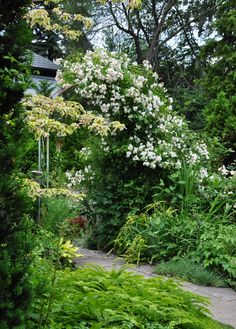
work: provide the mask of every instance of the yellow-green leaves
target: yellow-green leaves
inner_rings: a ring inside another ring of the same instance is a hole
[[[81,200],[86,196],[82,193],[75,193],[67,189],[57,188],[49,188],[45,189],[41,188],[39,183],[31,180],[27,178],[23,178],[25,179],[21,179],[21,188],[22,192],[25,192],[31,199],[35,200],[39,197],[48,197],[62,196],[67,197],[71,199]],[[18,178],[16,177],[16,179],[20,179]]]
[[[142,0],[127,0],[129,1],[125,1],[128,7],[129,6],[131,8],[139,8],[141,6],[142,2]],[[98,2],[100,2],[101,4],[105,4],[109,1],[105,0],[98,0]],[[114,0],[111,2],[125,2],[122,0]]]
[[[50,0],[48,1],[43,1],[45,6],[51,5],[55,7],[49,11],[37,5],[37,1],[34,5],[33,3],[30,11],[24,16],[27,22],[31,28],[38,26],[48,31],[52,31],[57,32],[67,37],[68,39],[75,40],[79,38],[82,31],[71,28],[71,23],[78,21],[82,23],[86,29],[90,29],[93,25],[93,21],[89,18],[85,17],[81,14],[72,14],[64,11],[62,0]],[[130,0],[125,2],[128,4],[126,5],[133,9],[141,7],[142,0]],[[107,0],[98,0],[102,5],[108,2]],[[115,0],[112,2],[123,2],[120,0]],[[51,14],[55,17],[53,19]]]
[[[71,240],[64,241],[64,238],[61,238],[59,242],[59,248],[60,256],[67,259],[69,263],[73,263],[72,262],[74,258],[82,257],[82,254],[79,254],[77,253],[78,247],[74,246]]]
[[[142,0],[129,0],[129,6],[132,8],[139,8],[141,6],[142,2]]]
[[[65,36],[70,39],[75,40],[79,38],[82,31],[71,28],[71,23],[77,21],[82,22],[85,28],[87,29],[91,28],[92,24],[92,20],[91,19],[80,14],[73,14],[65,12],[63,8],[62,0],[50,0],[48,1],[44,1],[44,5],[51,5],[55,7],[50,11],[38,6],[37,3],[32,5],[31,9],[29,11],[25,16],[26,20],[31,28],[38,26],[43,28],[48,31],[52,31],[57,32]],[[53,19],[51,14],[55,17]]]
[[[125,127],[125,125],[117,121],[110,122],[105,119],[104,117],[90,113],[86,113],[80,116],[80,124],[87,127],[90,131],[94,131],[97,134],[101,136],[106,136],[111,132],[117,131],[118,130],[122,131]]]
[[[125,127],[124,124],[117,121],[110,122],[103,117],[85,111],[80,103],[72,101],[66,101],[61,97],[57,97],[52,99],[42,95],[26,98],[23,104],[28,110],[26,113],[26,122],[29,128],[34,134],[36,138],[48,136],[51,133],[55,133],[61,136],[71,135],[73,132],[81,126],[85,126],[91,131],[102,136],[105,136],[118,130],[122,131]]]
[[[31,28],[37,25],[43,26],[46,30],[51,29],[51,21],[49,15],[47,11],[43,9],[31,9],[27,14],[25,17]]]
[[[30,130],[35,134],[36,138],[48,136],[52,131],[63,136],[72,134],[78,127],[76,122],[84,111],[82,106],[79,103],[71,101],[66,101],[61,97],[57,97],[53,99],[42,95],[37,95],[29,98],[24,101],[23,105],[29,109],[26,113],[26,121],[28,125]],[[69,119],[69,121],[66,122],[65,119]],[[64,117],[64,123],[62,120]]]

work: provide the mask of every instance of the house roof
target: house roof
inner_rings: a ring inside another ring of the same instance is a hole
[[[58,65],[54,63],[48,59],[37,54],[33,52],[32,65],[32,67],[40,69],[56,71],[58,69]]]

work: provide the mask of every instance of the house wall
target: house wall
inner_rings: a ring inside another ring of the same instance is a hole
[[[39,81],[43,81],[47,80],[52,86],[54,86],[53,92],[51,93],[52,97],[60,88],[57,84],[56,80],[54,78],[45,76],[46,77],[42,76],[32,75],[31,78],[33,83],[38,85],[41,82]],[[36,90],[32,88],[30,88],[24,93],[32,95],[36,95]]]

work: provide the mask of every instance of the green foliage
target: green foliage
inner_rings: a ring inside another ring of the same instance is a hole
[[[200,199],[199,206],[204,212],[205,220],[213,224],[216,223],[220,223],[228,225],[235,221],[235,215],[236,211],[235,206],[236,180],[236,176],[231,176],[227,177],[215,174],[212,174],[206,181],[205,185],[202,189],[200,195]]]
[[[32,256],[31,252],[34,245],[32,233],[32,224],[26,214],[31,212],[32,205],[27,196],[20,193],[20,182],[16,181],[14,173],[19,169],[21,161],[21,152],[24,147],[24,141],[23,124],[20,116],[22,112],[22,107],[17,103],[21,100],[24,91],[27,87],[29,83],[29,69],[27,65],[27,56],[26,52],[27,46],[30,41],[30,34],[25,23],[22,19],[22,15],[27,11],[27,7],[31,2],[27,0],[19,1],[0,1],[0,120],[0,165],[1,169],[0,176],[0,288],[0,321],[2,329],[19,328],[24,327],[25,320],[28,310],[31,298],[32,290],[29,280],[29,268]]]
[[[196,217],[196,213],[205,217],[205,222],[219,221],[226,223],[234,220],[235,210],[236,176],[231,176],[227,177],[224,175],[215,173],[209,174],[207,170],[204,169],[200,171],[201,177],[200,183],[196,168],[182,164],[182,168],[167,176],[166,183],[161,178],[158,186],[153,187],[155,200],[159,202],[163,200],[180,211],[181,214],[188,216]],[[223,167],[219,169],[225,171],[229,174],[235,171],[228,171]]]
[[[5,220],[1,222],[0,231],[0,288],[1,292],[0,299],[0,316],[1,328],[7,329],[14,328],[21,328],[20,325],[24,324],[32,295],[32,287],[29,281],[29,267],[32,260],[32,256],[31,252],[34,246],[34,243],[32,231],[32,222],[27,218],[15,210],[16,203],[20,208],[21,204],[14,198],[14,202],[11,210],[1,207],[2,214],[4,213]]]
[[[80,43],[74,42],[78,40],[82,33],[81,30],[87,30],[92,26],[91,19],[83,16],[84,12],[81,11],[81,6],[77,3],[70,1],[70,3],[64,0],[50,0],[46,2],[40,0],[33,3],[31,7],[31,10],[27,16],[27,18],[31,26],[34,30],[35,39],[32,45],[33,50],[52,60],[57,58],[61,58],[65,53],[69,45],[69,50],[71,50],[71,46],[72,44],[72,49]],[[68,39],[73,41],[68,43]],[[86,6],[82,6],[83,10]],[[84,13],[87,13],[86,8]]]
[[[41,224],[44,228],[45,229],[55,234],[59,234],[61,227],[61,226],[65,221],[77,216],[78,214],[76,208],[76,204],[72,201],[65,198],[61,198],[60,197],[56,198],[48,198],[44,200],[42,212],[42,219]]]
[[[206,99],[204,96],[204,89],[197,85],[192,81],[190,86],[188,85],[184,86],[176,87],[176,85],[168,87],[170,88],[169,92],[172,96],[174,100],[173,106],[175,110],[185,116],[188,122],[191,129],[199,131],[202,131],[205,125],[205,119],[203,114],[203,110],[206,105]],[[197,79],[197,75],[192,78]],[[186,76],[189,74],[185,71]]]
[[[73,29],[81,31],[81,35],[79,39],[77,40],[71,40],[67,38],[64,38],[62,42],[65,48],[65,53],[70,56],[75,53],[78,53],[78,51],[84,52],[88,50],[92,50],[93,47],[90,40],[88,36],[90,31],[88,30],[83,29],[83,25],[78,21],[71,21],[70,24]],[[91,12],[89,11],[93,8],[95,8],[99,5],[95,2],[87,1],[79,2],[75,1],[77,0],[71,0],[70,2],[66,1],[64,1],[63,5],[68,13],[73,14],[80,14],[86,17],[91,17]]]
[[[182,258],[175,260],[171,260],[167,262],[162,261],[155,269],[155,273],[162,275],[174,276],[194,283],[206,286],[225,287],[227,286],[226,280],[222,276],[215,272],[209,270],[205,268],[202,264],[197,262],[190,258],[184,257],[186,258]]]
[[[209,135],[220,137],[226,146],[234,149],[236,144],[235,135],[236,137],[235,111],[236,107],[235,88],[235,72],[236,64],[235,47],[236,37],[235,32],[236,28],[235,1],[227,1],[222,2],[222,3],[217,12],[217,19],[215,23],[218,38],[210,40],[203,49],[203,55],[208,60],[205,77],[202,82],[206,92],[205,96],[208,101],[208,103],[205,109],[206,127]],[[229,158],[233,159],[234,155]]]
[[[235,232],[235,176],[227,178],[216,174],[204,179],[201,185],[197,184],[195,172],[191,168],[187,168],[183,166],[181,170],[169,176],[169,186],[165,186],[163,180],[156,189],[155,199],[166,200],[166,202],[157,201],[146,208],[146,214],[130,214],[114,242],[116,251],[124,256],[127,261],[138,263],[144,261],[152,262],[173,260],[176,261],[189,254],[203,264],[205,268],[212,268],[227,276],[230,281],[230,285],[234,286],[235,278],[235,241],[234,236]],[[168,204],[177,207],[174,209],[168,208]]]
[[[98,248],[103,248],[107,249],[111,248],[111,243],[117,235],[118,231],[122,225],[128,213],[132,210],[134,211],[140,209],[146,202],[151,201],[151,189],[150,187],[152,178],[150,176],[150,180],[140,173],[139,178],[131,177],[137,174],[137,172],[132,173],[128,169],[125,173],[120,170],[121,163],[118,161],[114,161],[108,166],[110,167],[97,174],[94,179],[89,182],[90,189],[87,191],[87,195],[89,202],[87,209],[88,217],[93,219],[95,215],[96,222],[90,241],[95,242]],[[106,238],[104,241],[104,234]],[[118,179],[118,184],[116,179]]]
[[[63,75],[64,83],[70,84],[72,97],[81,103],[93,113],[101,115],[108,122],[117,120],[125,125],[125,129],[101,137],[87,137],[81,151],[84,168],[80,170],[80,186],[85,189],[87,197],[88,215],[94,221],[94,235],[89,240],[96,243],[95,247],[109,249],[128,213],[138,210],[153,202],[153,190],[162,178],[164,184],[168,185],[171,175],[177,171],[185,164],[187,168],[195,172],[195,186],[200,181],[209,157],[207,147],[203,140],[190,131],[184,119],[176,114],[172,108],[172,99],[168,97],[156,74],[152,72],[149,64],[145,62],[142,66],[131,62],[125,55],[111,54],[104,51],[88,52],[81,60],[81,54],[76,60],[63,62],[64,70]]]
[[[55,88],[55,84],[52,83],[47,80],[42,80],[37,84],[36,82],[33,86],[34,91],[35,90],[37,94],[39,94],[43,95],[47,97],[50,97]]]
[[[134,262],[139,262],[142,260],[154,262],[162,260],[167,260],[177,256],[185,255],[195,250],[202,230],[203,230],[203,225],[198,217],[194,218],[186,215],[187,214],[179,214],[174,210],[170,208],[166,209],[165,205],[156,204],[153,213],[150,215],[146,214],[136,215],[129,215],[125,224],[121,229],[117,238],[115,241],[115,248],[119,253],[123,254],[127,261]],[[135,246],[139,240],[139,247]]]
[[[182,290],[177,283],[170,280],[164,280],[160,278],[144,279],[143,277],[132,274],[123,270],[108,272],[102,268],[98,267],[92,267],[90,268],[81,268],[72,272],[68,270],[64,271],[57,271],[56,276],[57,278],[54,284],[50,312],[47,318],[42,319],[38,313],[43,307],[47,303],[48,293],[41,294],[35,299],[33,312],[35,327],[31,323],[31,328],[45,327],[50,328],[144,328],[162,329],[179,328],[198,328],[211,329],[222,328],[220,324],[208,317],[206,307],[208,304],[207,299]],[[45,268],[41,266],[36,274],[45,275]],[[42,320],[40,327],[38,319]]]
[[[154,193],[153,196],[156,201],[161,201],[165,200],[170,205],[182,210],[189,210],[197,205],[200,201],[200,194],[198,189],[200,184],[198,174],[198,170],[192,166],[188,166],[182,162],[181,168],[170,174],[166,178],[165,182],[161,178],[159,184],[153,188]],[[207,175],[207,170],[203,170],[201,181],[205,180],[205,176]]]
[[[160,194],[156,194],[156,197],[166,199],[171,204],[176,205],[176,210],[169,207],[164,203],[158,202],[147,207],[146,214],[130,214],[126,222],[121,229],[118,236],[114,242],[116,251],[124,256],[127,261],[138,263],[142,261],[155,262],[159,261],[178,260],[184,256],[189,255],[203,264],[205,268],[215,269],[230,279],[230,285],[234,286],[235,276],[235,177],[230,177],[226,178],[215,175],[207,179],[201,190],[195,191],[193,176],[189,177],[183,181],[179,181],[179,174],[170,177],[173,181],[169,188],[159,187]],[[185,170],[185,174],[189,172]]]
[[[34,261],[36,263],[40,262],[42,257],[42,262],[47,261],[51,263],[56,269],[61,269],[67,267],[74,267],[73,259],[80,256],[77,252],[77,247],[73,245],[71,241],[68,236],[68,230],[69,222],[65,221],[60,224],[60,228],[58,234],[53,233],[44,229],[40,226],[37,227],[37,232],[35,236],[35,242],[36,240],[34,251],[33,249]],[[32,268],[36,265],[33,263]]]
[[[236,229],[235,225],[230,225],[226,226],[221,224],[213,226],[210,230],[206,230],[201,236],[199,245],[197,249],[198,256],[204,263],[205,267],[214,267],[219,268],[223,272],[228,273],[229,277],[235,280],[236,276]]]

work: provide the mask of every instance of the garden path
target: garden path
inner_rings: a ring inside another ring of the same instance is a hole
[[[181,282],[182,286],[187,290],[195,293],[209,298],[211,302],[210,310],[214,318],[218,321],[232,326],[236,329],[236,293],[233,289],[229,288],[220,288],[200,286],[187,282]],[[76,260],[76,263],[80,266],[87,264],[97,264],[102,266],[108,270],[114,269],[118,269],[125,264],[123,259],[113,255],[109,255],[97,250],[91,250],[84,248],[79,248],[79,252],[83,254],[83,257]],[[133,271],[147,278],[155,276],[154,271],[154,266],[148,265],[139,265],[141,266],[128,265],[127,270]]]

